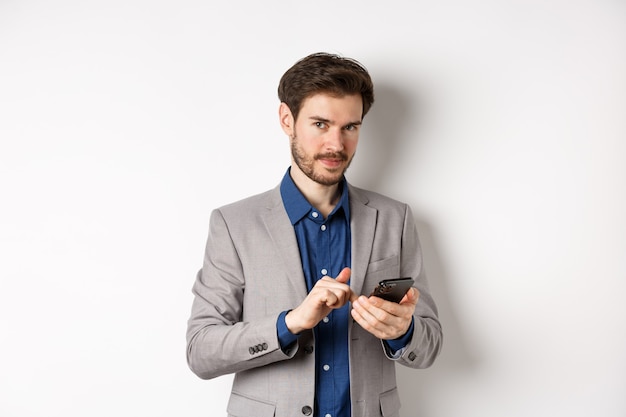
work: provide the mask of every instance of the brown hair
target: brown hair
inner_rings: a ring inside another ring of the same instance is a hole
[[[301,108],[302,102],[307,98],[318,93],[327,93],[338,97],[354,94],[361,94],[363,105],[362,118],[368,112],[374,101],[373,83],[365,67],[356,60],[332,54],[319,52],[312,54],[298,61],[284,73],[279,83],[278,94],[279,99],[287,105],[296,119]]]

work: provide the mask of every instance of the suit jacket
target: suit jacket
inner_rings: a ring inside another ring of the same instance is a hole
[[[187,332],[187,361],[193,372],[204,380],[235,372],[232,390],[227,411],[229,416],[244,417],[289,417],[311,415],[314,406],[315,372],[314,337],[312,331],[303,332],[292,350],[283,353],[279,345],[276,324],[279,313],[294,308],[307,296],[307,290],[296,237],[282,202],[279,187],[212,211],[203,267],[198,273],[193,287],[194,299]],[[431,365],[441,349],[442,335],[436,307],[423,274],[421,251],[411,210],[407,205],[376,193],[349,186],[352,271],[350,286],[355,293],[368,295],[381,279],[410,276],[415,279],[420,296],[414,315],[415,322],[412,340],[399,358],[392,360],[383,343],[352,321],[349,330],[349,345],[352,417],[399,417],[400,402],[396,384],[395,363],[415,368],[424,368]]]

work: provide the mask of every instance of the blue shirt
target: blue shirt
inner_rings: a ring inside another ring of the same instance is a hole
[[[289,168],[281,183],[280,189],[283,203],[296,235],[308,292],[322,276],[336,277],[342,269],[351,265],[350,215],[347,183],[345,177],[340,184],[341,198],[332,211],[325,220],[321,213],[310,204],[298,189],[290,176]],[[314,328],[316,363],[315,417],[351,417],[350,391],[348,335],[350,319],[349,302],[341,308],[335,309]],[[295,342],[298,336],[291,333],[285,323],[286,312],[282,312],[277,321],[277,331],[280,344],[283,349]],[[413,324],[410,331],[402,338],[386,342],[392,352],[405,346],[412,333]]]

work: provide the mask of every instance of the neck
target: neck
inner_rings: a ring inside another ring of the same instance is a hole
[[[337,204],[341,195],[339,184],[327,185],[320,184],[312,180],[299,170],[291,169],[291,176],[295,184],[303,195],[311,205],[317,209],[323,216],[325,218],[330,214]]]

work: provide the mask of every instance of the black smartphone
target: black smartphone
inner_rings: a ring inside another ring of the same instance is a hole
[[[414,279],[410,278],[399,278],[382,280],[369,296],[376,296],[383,299],[394,302],[399,303],[414,283]]]

